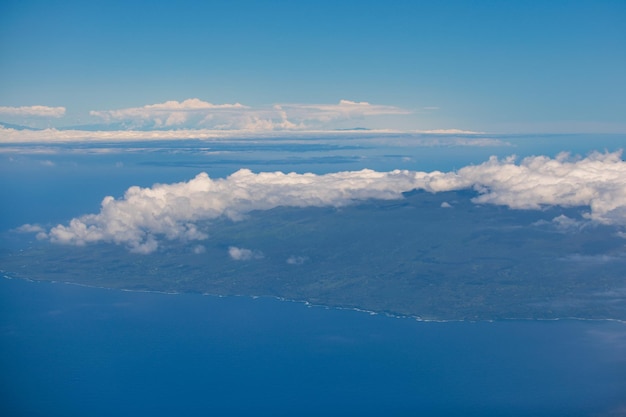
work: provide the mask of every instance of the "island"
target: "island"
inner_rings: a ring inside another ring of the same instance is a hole
[[[474,190],[434,193],[420,191],[406,192],[403,199],[390,201],[370,200],[339,208],[279,208],[252,213],[237,221],[224,218],[210,222],[208,239],[200,241],[163,241],[158,252],[139,255],[120,245],[102,243],[76,247],[32,240],[21,246],[5,238],[0,257],[0,270],[7,277],[68,283],[124,290],[238,296],[273,297],[332,307],[347,308],[427,320],[559,319],[566,318],[626,320],[626,270],[625,241],[612,227],[584,222],[584,208],[549,207],[542,210],[515,210],[500,206],[471,203]],[[569,225],[557,219],[573,219],[579,222]]]

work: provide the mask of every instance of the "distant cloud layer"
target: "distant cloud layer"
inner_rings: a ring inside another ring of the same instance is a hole
[[[65,107],[53,107],[37,105],[33,106],[28,106],[14,107],[0,106],[0,116],[35,117],[46,117],[59,118],[65,115],[66,110]]]
[[[121,122],[130,127],[139,128],[149,127],[158,128],[184,127],[189,128],[238,129],[259,131],[268,130],[303,129],[322,125],[326,123],[338,120],[358,119],[373,116],[399,114],[410,114],[407,110],[392,106],[375,105],[365,102],[342,100],[337,104],[278,104],[266,107],[249,107],[239,103],[229,104],[214,104],[194,98],[181,101],[171,101],[134,108],[115,110],[91,111],[90,115],[100,118],[106,122]]]
[[[268,210],[279,206],[298,207],[342,206],[369,199],[401,199],[403,192],[415,189],[436,192],[475,188],[480,194],[473,201],[478,204],[496,204],[518,209],[539,209],[544,206],[585,206],[589,208],[588,219],[607,224],[626,225],[626,164],[621,158],[621,153],[594,153],[583,159],[570,158],[566,153],[553,158],[542,156],[528,157],[517,163],[513,157],[500,160],[494,157],[479,165],[465,167],[456,172],[421,172],[402,170],[379,172],[368,170],[334,173],[322,175],[273,172],[256,173],[243,169],[226,178],[211,179],[204,172],[187,182],[155,185],[149,188],[130,187],[122,198],[105,197],[99,213],[86,215],[72,219],[68,225],[58,225],[47,233],[41,232],[38,237],[60,243],[80,245],[92,242],[109,242],[126,245],[134,252],[147,253],[157,250],[159,239],[191,241],[207,239],[206,221],[224,216],[236,220],[255,210]],[[243,260],[248,256],[244,249],[234,248],[229,255],[234,259]],[[24,226],[24,230],[38,230],[32,226]]]
[[[50,118],[61,119],[67,110],[63,107],[32,106],[14,107],[0,107],[0,143],[65,142],[106,141],[126,141],[213,138],[240,135],[316,132],[334,132],[354,129],[361,131],[374,127],[378,132],[449,134],[473,134],[478,132],[450,128],[414,130],[379,128],[385,123],[391,126],[406,126],[407,119],[389,119],[390,116],[404,116],[413,114],[411,110],[389,105],[374,104],[364,101],[340,100],[336,103],[309,104],[297,103],[282,103],[260,106],[250,106],[239,103],[214,104],[197,98],[192,98],[181,101],[174,100],[137,107],[103,110],[93,110],[89,111],[90,121],[75,119],[64,124],[83,123],[79,126],[63,127],[63,119],[58,120],[51,127]],[[17,126],[2,124],[4,115]]]
[[[202,124],[212,119],[218,115],[227,115],[239,113],[249,108],[238,103],[232,104],[213,104],[194,98],[180,102],[176,101],[168,101],[163,103],[148,105],[141,107],[121,109],[117,110],[91,111],[90,115],[101,118],[106,122],[119,121],[129,122],[135,126],[141,126],[147,124],[153,125],[155,127],[166,127],[179,126],[190,122],[191,121],[195,124]]]
[[[457,129],[416,131],[378,130],[317,130],[313,129],[291,130],[278,130],[214,129],[136,130],[66,130],[50,128],[40,130],[7,128],[0,125],[0,143],[15,144],[41,143],[124,142],[157,141],[194,139],[239,139],[244,138],[257,139],[277,139],[287,137],[292,139],[302,137],[318,139],[331,136],[356,136],[390,144],[397,144],[401,142],[413,146],[500,146],[508,144],[498,139],[474,137],[478,132],[455,130]],[[409,135],[422,134],[441,136],[437,138],[417,138]],[[469,135],[473,137],[464,137],[455,135]],[[393,139],[389,135],[396,135]]]

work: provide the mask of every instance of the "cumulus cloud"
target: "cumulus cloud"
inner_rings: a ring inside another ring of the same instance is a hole
[[[570,157],[568,153],[562,153],[553,159],[546,156],[537,156],[525,158],[518,165],[512,157],[502,160],[493,157],[487,162],[477,166],[465,167],[456,174],[442,176],[441,181],[436,187],[446,187],[449,181],[460,186],[469,183],[482,194],[474,199],[474,203],[485,203],[503,205],[520,209],[538,209],[544,206],[558,205],[566,207],[587,206],[591,209],[587,217],[598,222],[609,224],[626,224],[626,164],[621,158],[621,152],[609,153],[600,153],[596,152],[583,159]]]
[[[200,174],[190,181],[172,184],[157,184],[150,188],[130,187],[121,199],[106,197],[102,202],[100,213],[87,215],[71,220],[69,225],[59,225],[50,230],[49,237],[54,242],[82,245],[87,243],[102,241],[128,245],[135,252],[146,253],[157,249],[157,235],[167,239],[200,240],[207,238],[206,230],[202,230],[202,222],[222,216],[238,219],[244,214],[256,210],[265,210],[280,206],[302,207],[309,206],[343,206],[353,201],[371,198],[400,198],[402,191],[412,188],[410,174],[406,172],[381,173],[369,170],[336,173],[319,176],[312,174],[256,173],[243,169],[226,178],[212,179],[205,173]]]
[[[261,252],[248,249],[231,246],[228,252],[231,259],[238,261],[244,261],[256,259],[261,259],[265,256]]]
[[[59,118],[65,115],[66,110],[65,107],[53,107],[38,105],[26,106],[14,107],[0,106],[0,116],[27,117],[46,117]]]
[[[585,158],[571,158],[564,153],[552,158],[541,156],[528,157],[517,163],[514,157],[499,159],[493,157],[484,163],[465,167],[455,172],[425,172],[402,170],[383,172],[367,170],[331,173],[323,175],[274,172],[256,173],[243,169],[225,178],[212,179],[204,172],[187,182],[168,184],[157,184],[150,188],[130,187],[122,198],[105,197],[100,212],[72,219],[68,225],[59,225],[51,229],[46,236],[53,242],[81,245],[92,242],[109,242],[126,245],[135,252],[148,253],[156,250],[160,239],[191,241],[207,239],[207,221],[220,217],[227,217],[236,220],[255,210],[266,210],[281,206],[294,207],[326,206],[339,207],[370,199],[402,199],[403,192],[416,189],[431,192],[473,189],[480,194],[472,200],[477,204],[495,204],[517,209],[540,209],[546,206],[588,206],[587,218],[604,224],[626,225],[626,164],[619,153],[594,153]]]
[[[182,125],[191,121],[198,124],[205,120],[209,120],[217,115],[238,114],[249,108],[239,103],[229,104],[214,104],[200,100],[196,98],[192,98],[181,102],[175,101],[170,101],[138,107],[115,110],[91,111],[89,115],[101,118],[106,122],[117,121],[127,121],[139,126],[148,124],[158,127],[170,127]]]
[[[223,129],[238,129],[259,131],[276,130],[293,130],[304,129],[322,125],[332,121],[395,114],[409,114],[409,111],[392,106],[375,105],[365,102],[342,100],[337,104],[279,104],[271,106],[251,107],[238,103],[230,104],[214,104],[195,98],[181,101],[171,101],[139,107],[114,110],[105,110],[91,111],[90,115],[100,118],[106,122],[123,122],[132,127],[150,127],[161,128],[184,127]]]

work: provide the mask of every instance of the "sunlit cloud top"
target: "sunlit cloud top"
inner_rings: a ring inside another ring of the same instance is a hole
[[[190,241],[208,239],[207,222],[222,216],[237,220],[256,210],[267,210],[277,207],[339,207],[370,199],[390,200],[403,198],[403,193],[412,190],[424,190],[432,193],[468,189],[474,189],[479,194],[472,201],[477,204],[496,204],[516,209],[535,210],[548,206],[585,207],[587,221],[626,227],[626,164],[618,153],[594,153],[584,158],[573,158],[563,153],[554,158],[543,156],[528,157],[517,163],[514,157],[499,159],[494,157],[479,165],[471,165],[452,172],[426,172],[402,170],[383,172],[368,170],[339,172],[322,175],[274,172],[254,173],[244,168],[226,178],[211,179],[205,172],[188,181],[171,184],[158,184],[148,188],[130,187],[122,198],[104,197],[99,214],[89,214],[72,219],[67,225],[59,225],[46,232],[40,232],[38,237],[59,243],[81,245],[96,242],[108,242],[125,245],[135,252],[148,253],[157,250],[161,239]],[[37,225],[24,225],[23,230],[37,231]]]

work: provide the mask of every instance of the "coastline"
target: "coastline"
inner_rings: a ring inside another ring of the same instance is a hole
[[[491,323],[513,321],[579,321],[602,322],[612,322],[626,324],[626,320],[614,318],[559,317],[549,318],[510,317],[506,318],[472,320],[464,319],[447,319],[425,318],[419,316],[396,314],[384,311],[376,311],[355,307],[350,307],[313,303],[307,300],[292,299],[278,296],[238,294],[230,295],[190,292],[128,289],[129,288],[115,288],[67,281],[49,280],[36,280],[24,277],[11,276],[10,272],[0,270],[0,274],[4,279],[13,280],[20,280],[33,283],[43,283],[67,285],[111,291],[154,294],[173,295],[196,295],[208,297],[223,298],[235,297],[238,298],[248,298],[252,300],[259,299],[271,299],[279,301],[303,305],[310,308],[319,308],[331,310],[338,310],[353,311],[367,314],[373,316],[384,316],[389,318],[413,320],[418,322],[431,323]]]

